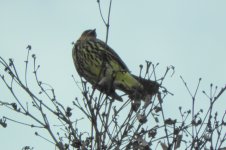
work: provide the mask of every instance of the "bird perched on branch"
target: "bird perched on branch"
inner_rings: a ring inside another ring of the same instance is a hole
[[[96,38],[96,33],[95,29],[93,30],[87,30],[83,32],[81,36],[74,45],[72,53],[74,63],[76,68],[79,75],[83,77],[89,82],[97,89],[111,97],[120,101],[123,99],[114,91],[117,89],[122,91],[129,95],[130,99],[144,99],[147,95],[151,96],[157,93],[160,85],[156,82],[141,78],[130,73],[129,69],[115,51],[111,48],[104,42]]]

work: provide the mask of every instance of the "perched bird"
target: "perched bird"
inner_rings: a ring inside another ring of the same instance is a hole
[[[97,89],[111,97],[120,101],[123,99],[114,91],[117,89],[122,91],[129,95],[130,98],[137,99],[144,99],[147,95],[151,96],[157,93],[159,88],[159,84],[157,82],[144,79],[137,76],[131,74],[127,66],[113,49],[109,47],[106,43],[96,38],[96,33],[95,29],[93,30],[87,30],[83,32],[81,36],[74,45],[72,52],[73,60],[77,71],[79,75],[83,77],[89,82]]]

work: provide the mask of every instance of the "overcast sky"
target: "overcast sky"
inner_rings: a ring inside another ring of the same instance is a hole
[[[170,0],[166,1],[162,0],[149,0],[135,1],[127,0],[121,1],[117,0],[113,0],[110,24],[110,30],[108,43],[121,57],[130,69],[132,73],[139,74],[139,65],[145,63],[145,60],[149,60],[155,63],[159,62],[160,64],[157,74],[160,77],[167,66],[171,65],[175,66],[175,73],[173,77],[167,77],[165,84],[163,85],[176,95],[169,98],[165,104],[170,112],[174,113],[178,113],[177,108],[180,104],[188,108],[191,104],[191,100],[179,76],[182,75],[187,82],[193,93],[199,78],[202,77],[199,98],[199,103],[205,108],[209,102],[201,92],[203,90],[209,91],[210,82],[222,88],[226,82],[226,15],[226,0]],[[36,53],[40,66],[40,78],[52,85],[55,89],[58,97],[66,106],[71,104],[78,91],[71,77],[72,73],[78,79],[79,79],[72,60],[71,52],[72,46],[71,42],[76,41],[84,30],[96,28],[98,38],[104,40],[106,35],[106,28],[103,23],[100,16],[96,0],[68,0],[64,1],[60,0],[0,0],[0,56],[6,59],[13,58],[15,62],[21,70],[21,75],[23,72],[23,67],[27,52],[26,48],[28,44],[32,46],[32,53]],[[33,136],[34,132],[24,133],[30,129],[21,125],[10,123],[8,128],[4,129],[0,127],[0,137],[1,149],[19,149],[26,145],[34,146],[38,150],[55,147],[37,137]],[[1,82],[0,81],[0,100],[10,99]],[[108,0],[102,0],[103,13],[105,18],[107,17],[108,5]],[[217,107],[218,110],[225,110],[225,103],[226,93],[221,98],[221,102]],[[11,114],[0,106],[0,117]]]

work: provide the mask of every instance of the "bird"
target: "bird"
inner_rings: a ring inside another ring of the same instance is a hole
[[[159,88],[159,84],[155,81],[148,80],[137,76],[132,74],[129,70],[127,66],[124,62],[119,56],[111,47],[101,40],[97,38],[96,29],[88,29],[83,32],[78,40],[74,44],[72,51],[72,55],[74,64],[78,74],[91,84],[95,88],[111,97],[113,99],[117,100],[122,101],[122,98],[116,92],[116,90],[120,90],[126,94],[132,99],[140,100],[145,98],[148,95],[153,95],[157,93]]]

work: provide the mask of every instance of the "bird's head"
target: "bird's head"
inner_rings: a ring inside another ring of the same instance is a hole
[[[95,39],[97,35],[96,33],[96,29],[91,30],[91,29],[84,31],[79,39],[80,40],[85,40],[94,38]]]

